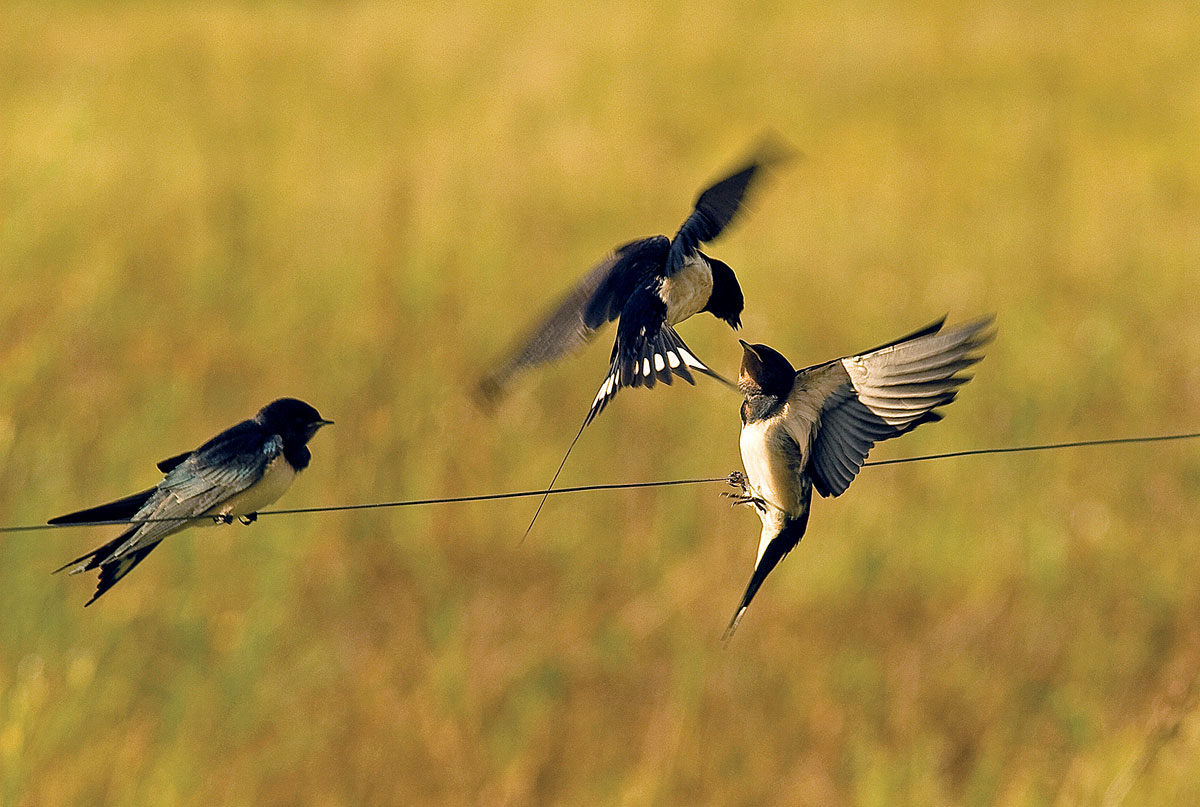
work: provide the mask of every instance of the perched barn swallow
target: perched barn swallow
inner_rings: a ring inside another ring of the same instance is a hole
[[[157,463],[165,478],[154,487],[116,501],[49,520],[50,525],[128,520],[132,526],[115,539],[57,569],[56,573],[69,568],[71,574],[100,568],[98,589],[85,606],[91,604],[140,563],[166,537],[194,524],[198,517],[212,517],[212,523],[231,523],[235,516],[248,525],[256,519],[258,510],[276,501],[289,487],[297,473],[307,467],[312,457],[306,444],[321,427],[332,423],[303,401],[286,397],[268,404],[252,418],[227,429],[198,448]]]
[[[971,378],[960,373],[983,358],[979,350],[991,339],[990,317],[942,330],[944,319],[908,336],[866,352],[796,371],[785,357],[766,345],[741,342],[744,353],[737,385],[742,393],[740,450],[746,474],[732,474],[730,482],[742,492],[732,496],[738,503],[754,506],[763,524],[754,571],[739,605],[724,634],[731,637],[748,606],[768,574],[797,545],[806,530],[813,488],[822,496],[838,496],[848,488],[875,443],[904,434],[922,424],[942,419],[935,409],[954,401],[959,387]]]
[[[734,272],[728,265],[699,251],[699,245],[717,238],[737,215],[753,183],[767,168],[789,156],[784,147],[767,139],[744,166],[700,193],[693,210],[672,239],[662,235],[641,238],[617,248],[551,311],[510,356],[480,383],[481,398],[489,402],[499,398],[513,376],[527,369],[559,358],[586,344],[606,323],[619,319],[608,371],[589,409],[585,426],[603,410],[621,388],[670,384],[675,376],[694,384],[692,371],[724,380],[695,356],[673,327],[697,313],[708,312],[737,330],[744,305],[743,294]]]

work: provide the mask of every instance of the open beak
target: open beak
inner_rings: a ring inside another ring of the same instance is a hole
[[[743,392],[759,388],[759,383],[754,374],[761,371],[762,359],[752,345],[743,340],[738,340],[744,351],[738,377],[737,386]]]

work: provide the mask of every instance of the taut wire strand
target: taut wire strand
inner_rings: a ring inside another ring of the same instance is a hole
[[[728,482],[729,476],[655,481],[606,483],[549,489],[460,496],[269,510],[258,512],[259,517],[435,505],[465,503],[599,491],[647,488]],[[1165,442],[1200,438],[1200,431],[1163,435],[1100,439],[1008,447],[986,448],[863,462],[864,468],[970,456],[1022,453],[1072,448]],[[67,524],[43,524],[0,527],[0,534],[49,530],[76,527],[127,525],[130,521],[96,521]],[[146,519],[137,523],[161,521],[185,522],[210,520],[212,516],[198,516],[191,518]]]

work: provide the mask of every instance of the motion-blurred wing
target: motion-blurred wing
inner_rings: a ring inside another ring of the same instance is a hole
[[[816,416],[809,466],[816,490],[823,496],[837,496],[846,490],[862,466],[871,447],[878,441],[896,437],[924,423],[942,419],[935,409],[953,402],[959,387],[971,378],[960,373],[983,358],[978,350],[993,337],[987,330],[993,319],[988,317],[943,331],[932,326],[918,331],[917,335],[870,352],[799,371],[796,386],[789,404],[802,421]]]
[[[669,248],[669,242],[665,236],[654,236],[629,243],[619,248],[591,271],[578,286],[568,293],[503,362],[486,375],[479,385],[479,393],[484,402],[491,403],[501,398],[512,378],[527,369],[555,360],[587,344],[602,326],[620,316],[625,304],[647,274],[661,266]]]
[[[697,199],[693,211],[685,221],[672,240],[666,271],[668,276],[673,275],[683,264],[688,255],[695,251],[700,244],[715,239],[734,219],[742,207],[752,183],[761,176],[765,169],[790,157],[788,150],[779,143],[768,139],[759,145],[750,161],[743,167],[703,191]]]

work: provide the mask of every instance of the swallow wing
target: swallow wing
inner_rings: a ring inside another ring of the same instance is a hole
[[[156,492],[156,488],[152,488],[115,501],[50,519],[47,523],[53,525],[79,524],[128,521],[144,506]]]
[[[242,492],[262,479],[268,465],[283,453],[283,439],[277,435],[265,435],[261,427],[253,421],[244,421],[211,440],[170,471],[157,487],[149,501],[133,516],[132,521],[143,523],[111,556],[120,557],[140,547],[155,543],[168,535],[189,525],[190,520],[203,515],[226,500]]]
[[[555,360],[586,345],[604,325],[617,318],[634,292],[647,278],[660,271],[670,245],[665,236],[655,236],[631,242],[619,248],[589,272],[583,281],[558,302],[546,317],[521,340],[507,358],[486,375],[479,385],[480,396],[486,402],[494,402],[502,396],[513,377],[527,369]]]
[[[942,419],[936,409],[954,401],[959,387],[971,378],[961,372],[981,360],[980,349],[991,339],[990,316],[941,331],[939,323],[879,349],[799,371],[789,405],[789,424],[796,435],[798,425],[807,424],[803,431],[811,434],[811,449],[808,466],[816,489],[823,496],[838,496],[848,488],[875,443],[903,434],[924,423]]]
[[[129,521],[150,499],[158,488],[152,488],[115,501],[50,519],[47,523],[53,525],[121,521]],[[157,468],[165,475],[189,458],[194,452],[188,451],[157,462]]]
[[[192,451],[188,451],[182,453],[158,462],[156,467],[164,474],[168,473],[191,456]]]
[[[759,145],[751,159],[733,173],[707,188],[699,195],[692,211],[672,240],[666,271],[669,277],[683,265],[685,259],[703,243],[716,239],[733,220],[742,208],[751,185],[771,166],[790,157],[787,149],[775,141],[768,139]]]

